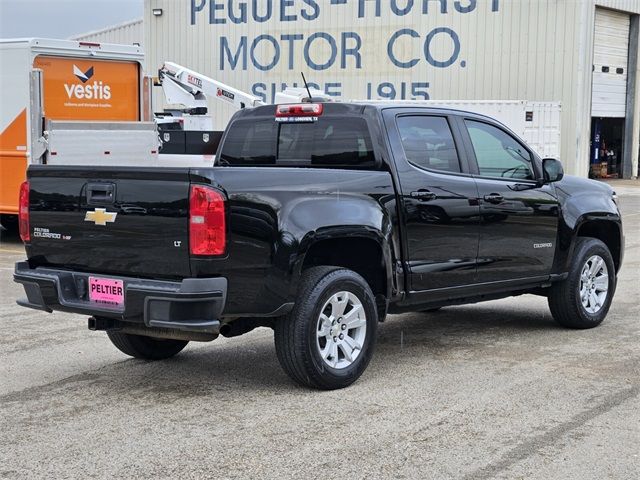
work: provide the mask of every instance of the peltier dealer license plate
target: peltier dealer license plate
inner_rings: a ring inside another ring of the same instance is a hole
[[[90,301],[101,304],[120,307],[124,305],[124,288],[122,280],[109,279],[93,277],[89,277],[89,295]]]

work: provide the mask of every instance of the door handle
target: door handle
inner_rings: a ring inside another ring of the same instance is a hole
[[[496,204],[501,203],[504,199],[504,198],[501,194],[495,193],[490,193],[492,194],[488,194],[483,197],[486,202]]]
[[[437,198],[436,194],[427,190],[417,190],[419,191],[414,191],[410,192],[410,197],[422,201],[426,201],[433,200]]]
[[[115,184],[111,183],[89,183],[86,188],[86,199],[88,205],[97,204],[101,205],[108,204],[113,204],[115,201]]]

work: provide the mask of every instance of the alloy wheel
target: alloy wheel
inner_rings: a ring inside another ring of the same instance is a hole
[[[364,308],[359,298],[353,293],[346,291],[341,291],[332,295],[323,306],[317,322],[316,344],[321,357],[326,364],[335,369],[343,369],[352,365],[361,353],[366,336],[367,320]]]
[[[604,305],[607,299],[609,284],[608,270],[605,260],[598,255],[593,255],[587,259],[581,271],[579,291],[581,303],[586,312],[593,315],[599,312]]]

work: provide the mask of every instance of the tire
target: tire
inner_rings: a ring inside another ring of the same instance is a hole
[[[596,327],[604,320],[610,307],[615,290],[617,279],[613,259],[607,246],[600,240],[588,237],[579,237],[576,242],[572,264],[567,278],[552,285],[548,297],[548,302],[554,321],[567,328],[584,329]],[[585,306],[582,292],[589,292],[592,284],[595,297],[586,294],[587,302]],[[602,260],[602,268],[598,268],[591,277],[590,271],[599,265],[598,258]],[[605,297],[602,297],[602,289],[606,285]],[[606,279],[597,273],[606,274]]]
[[[107,331],[107,335],[114,346],[127,355],[140,359],[151,360],[157,360],[166,359],[174,356],[183,350],[188,343],[188,341],[166,339],[158,339],[150,337],[122,333],[115,330],[113,331]]]
[[[357,380],[366,368],[373,354],[378,320],[374,296],[369,286],[361,276],[351,270],[335,267],[313,267],[303,273],[299,287],[295,306],[291,313],[277,320],[274,330],[275,347],[278,359],[285,372],[298,384],[316,389],[331,390],[347,387]],[[358,344],[362,348],[353,348]]]

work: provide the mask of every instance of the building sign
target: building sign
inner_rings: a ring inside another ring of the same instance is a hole
[[[500,14],[500,0],[203,0],[190,0],[190,26],[209,25],[212,30],[216,68],[223,74],[247,72],[251,78],[280,78],[279,82],[257,81],[251,84],[252,93],[270,103],[276,92],[282,90],[284,80],[288,86],[301,86],[300,71],[304,71],[311,80],[310,85],[330,95],[372,99],[430,99],[432,86],[428,73],[440,70],[463,71],[470,66],[464,55],[465,47],[459,32],[462,17],[473,15]],[[384,75],[384,79],[374,79],[371,72]],[[433,18],[437,18],[438,25],[434,25]]]

